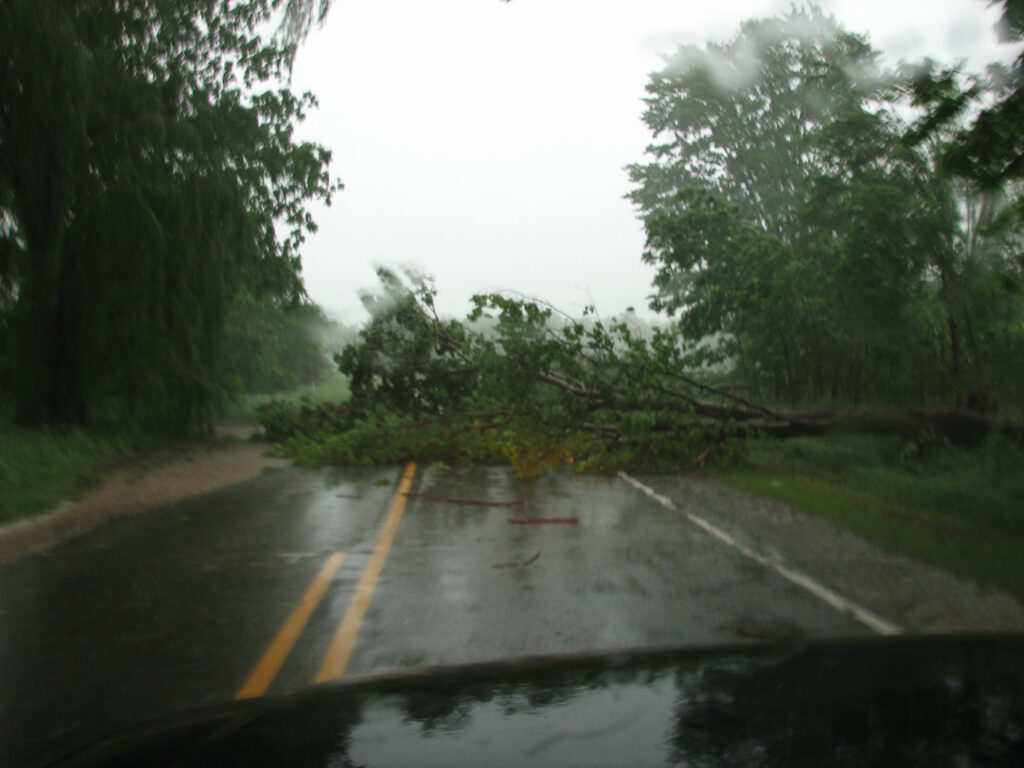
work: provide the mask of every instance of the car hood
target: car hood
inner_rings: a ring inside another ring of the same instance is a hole
[[[60,761],[59,766],[447,766],[788,766],[793,765],[1024,766],[1024,635],[871,638],[772,643],[709,649],[675,649],[550,658],[416,670],[315,687],[295,694],[228,704],[164,718],[119,731]]]

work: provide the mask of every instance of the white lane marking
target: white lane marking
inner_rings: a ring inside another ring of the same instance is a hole
[[[801,587],[838,610],[849,614],[861,623],[880,634],[887,635],[901,634],[902,630],[899,626],[888,621],[871,611],[850,601],[806,575],[783,565],[778,560],[766,556],[753,550],[739,542],[729,534],[698,515],[678,509],[671,500],[622,471],[618,471],[618,476],[669,510],[680,512],[694,524],[706,532],[762,565],[773,570],[789,581]]]

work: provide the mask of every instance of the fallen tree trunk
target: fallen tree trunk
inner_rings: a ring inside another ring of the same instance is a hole
[[[1024,424],[1002,422],[976,411],[908,408],[901,410],[777,410],[689,374],[679,350],[682,340],[665,333],[648,340],[635,337],[623,326],[586,325],[572,320],[561,332],[548,326],[550,311],[534,303],[494,294],[479,298],[472,318],[489,317],[497,321],[486,336],[463,323],[442,321],[436,313],[430,289],[409,293],[369,327],[381,333],[361,332],[364,342],[347,348],[341,359],[341,370],[351,376],[355,403],[366,407],[383,405],[417,418],[386,431],[413,430],[454,417],[464,420],[451,434],[473,436],[535,418],[541,407],[552,407],[551,392],[535,393],[535,383],[558,391],[562,404],[540,420],[555,434],[582,429],[608,444],[638,443],[658,434],[705,435],[713,445],[747,428],[778,438],[844,433],[864,433],[912,438],[927,432],[960,445],[975,444],[995,432],[1024,440]],[[486,403],[487,412],[467,413],[462,410],[472,401]],[[454,377],[461,377],[465,386],[451,386]]]
[[[1016,439],[1024,439],[1024,425],[997,421],[975,412],[961,410],[908,408],[900,411],[838,410],[780,411],[764,407],[722,391],[692,382],[694,386],[724,398],[718,401],[695,397],[686,392],[659,386],[655,391],[689,405],[698,419],[693,422],[693,428],[707,428],[709,419],[713,422],[729,421],[780,439],[829,434],[856,433],[899,436],[909,438],[927,430],[958,445],[970,445],[980,442],[993,433],[1002,433]],[[573,395],[601,405],[607,405],[607,399],[581,385],[549,372],[538,372],[539,379]],[[620,397],[614,404],[625,409],[656,406],[655,401],[632,402]],[[584,428],[616,431],[612,426],[584,424]],[[685,377],[677,377],[686,383],[691,384]]]
[[[1016,439],[1024,439],[1024,425],[997,421],[976,413],[952,410],[908,409],[904,411],[877,412],[873,411],[838,411],[826,414],[818,413],[803,414],[798,412],[786,414],[786,418],[772,420],[763,418],[737,419],[739,423],[778,438],[844,433],[861,433],[910,437],[929,431],[958,445],[970,445],[978,443],[993,433],[1001,433]]]

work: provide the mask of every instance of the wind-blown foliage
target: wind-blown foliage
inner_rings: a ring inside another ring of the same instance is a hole
[[[682,45],[650,79],[644,120],[659,142],[647,148],[653,162],[629,166],[630,178],[638,185],[628,196],[645,212],[671,204],[678,189],[693,186],[709,189],[743,209],[743,213],[769,233],[788,242],[795,234],[800,210],[809,193],[808,182],[829,167],[830,159],[818,139],[818,131],[842,121],[862,120],[869,103],[887,96],[885,74],[876,65],[877,54],[862,37],[842,31],[834,21],[815,9],[793,12],[782,18],[745,21],[735,39],[723,44],[710,43],[704,48]]]
[[[464,322],[438,318],[430,283],[407,285],[386,269],[380,273],[386,291],[367,300],[373,319],[336,361],[351,381],[353,401],[343,406],[267,407],[263,419],[269,435],[300,460],[383,464],[407,459],[510,460],[525,474],[561,460],[600,469],[626,465],[676,469],[735,458],[740,434],[819,435],[838,428],[974,443],[993,430],[1019,437],[1021,426],[932,406],[953,404],[994,411],[994,392],[1018,399],[1024,347],[1024,308],[1019,295],[999,288],[1018,234],[1011,226],[994,227],[1005,201],[964,187],[937,172],[938,152],[905,140],[908,81],[881,69],[868,42],[812,8],[775,19],[748,21],[729,44],[682,48],[650,82],[645,119],[659,142],[648,148],[653,160],[629,168],[648,237],[643,259],[657,268],[651,307],[673,316],[671,323],[641,336],[626,322],[602,323],[591,311],[581,319],[561,317],[546,305],[498,294],[474,297],[475,309]],[[831,401],[854,410],[785,412],[763,403]]]
[[[1006,242],[981,221],[999,207],[992,195],[984,199],[936,173],[936,155],[905,141],[907,130],[893,104],[905,104],[906,82],[880,68],[870,44],[811,7],[779,18],[746,22],[731,42],[682,47],[650,81],[644,118],[658,142],[647,149],[653,161],[628,168],[636,187],[629,195],[644,216],[648,237],[644,260],[658,267],[651,307],[676,316],[689,339],[717,338],[718,347],[696,346],[690,363],[730,361],[752,397],[792,402],[917,403],[994,403],[994,393],[1011,394],[1021,366],[1001,366],[1006,348],[1023,352],[1020,295],[995,296],[990,289],[994,273],[1009,277]]]
[[[763,407],[712,381],[722,374],[689,368],[689,350],[675,324],[645,328],[627,315],[605,322],[589,309],[582,318],[569,318],[541,302],[498,294],[474,296],[474,309],[465,320],[441,319],[435,312],[433,283],[414,276],[409,282],[382,268],[383,292],[363,298],[374,314],[355,341],[334,358],[350,381],[351,399],[345,403],[271,402],[258,410],[268,438],[281,445],[280,451],[303,463],[390,464],[411,460],[513,464],[523,476],[566,462],[579,470],[604,471],[625,466],[670,471],[736,462],[744,453],[744,435],[765,433],[780,437],[867,430],[912,439],[924,434],[969,445],[995,429],[1018,439],[1024,428],[949,412],[789,412]]]
[[[1021,356],[1020,298],[1024,295],[1024,134],[1024,53],[1011,66],[991,65],[983,77],[966,73],[959,67],[945,67],[930,60],[908,71],[908,88],[914,106],[924,111],[907,133],[906,142],[913,146],[927,146],[933,155],[936,171],[960,193],[965,223],[952,247],[946,251],[938,265],[944,301],[948,308],[951,362],[955,371],[966,357],[976,379],[990,379],[994,370],[1013,370],[1018,388],[1022,373]],[[998,28],[1004,43],[1024,39],[1024,3],[1019,0],[998,0],[1004,10]],[[992,329],[1011,328],[1012,339]],[[1006,300],[1009,293],[1016,301]]]
[[[314,383],[332,368],[321,341],[332,325],[319,306],[309,303],[285,304],[268,295],[259,300],[247,291],[240,291],[232,302],[226,319],[218,362],[218,377],[233,394],[283,392]]]
[[[434,311],[434,289],[426,280],[408,285],[390,270],[379,271],[385,291],[367,301],[376,312],[356,342],[336,357],[341,372],[350,377],[352,400],[344,405],[290,406],[281,402],[263,407],[261,418],[270,439],[285,443],[284,451],[307,462],[386,463],[410,459],[510,461],[524,474],[534,474],[544,467],[568,461],[580,468],[601,469],[634,464],[650,467],[696,466],[735,459],[738,447],[731,439],[743,429],[729,417],[737,402],[687,377],[680,366],[682,352],[676,329],[655,330],[649,338],[636,334],[627,320],[605,323],[591,315],[572,320],[537,302],[496,294],[475,296],[475,308],[465,321],[443,320]]]
[[[1005,188],[1006,183],[1024,179],[1024,52],[1011,67],[991,65],[986,77],[965,77],[958,67],[942,68],[929,61],[913,73],[912,91],[917,105],[929,107],[927,113],[910,135],[916,142],[970,114],[969,124],[958,125],[954,136],[941,143],[940,164],[942,170],[972,180],[985,190]],[[997,30],[1003,42],[1015,42],[1024,39],[1024,0],[993,0],[992,4],[1002,5],[1003,12]]]
[[[283,0],[165,2],[161,0],[6,0],[0,4],[0,25],[5,43],[0,62],[0,310],[8,368],[5,383],[22,418],[33,421],[133,420],[155,426],[206,428],[219,390],[214,369],[227,304],[240,285],[255,293],[296,299],[303,294],[297,248],[314,225],[305,206],[313,197],[328,201],[335,186],[327,172],[329,153],[320,146],[294,140],[293,127],[315,100],[282,87],[294,49],[260,35]]]

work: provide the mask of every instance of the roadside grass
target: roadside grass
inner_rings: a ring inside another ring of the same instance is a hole
[[[989,586],[1000,586],[1024,600],[1024,448],[997,434],[978,447],[965,451],[926,434],[912,440],[849,435],[752,442],[748,466],[718,473],[718,477],[735,487],[785,502],[795,508],[821,516],[881,546]]]
[[[45,429],[23,427],[13,424],[6,414],[0,414],[0,525],[49,511],[62,501],[74,498],[98,482],[104,471],[128,461],[144,466],[166,460],[168,455],[190,450],[191,443],[167,440],[128,431],[77,428]],[[343,401],[349,398],[348,378],[339,374],[327,379],[315,388],[303,387],[279,395],[245,395],[237,399],[216,423],[223,425],[242,426],[257,425],[255,410],[260,403],[276,399],[297,402],[306,397],[316,401]]]
[[[138,450],[138,444],[123,434],[95,432],[82,429],[52,430],[23,428],[0,419],[0,524],[48,511],[61,501],[72,498],[95,483],[104,469]]]
[[[268,394],[241,394],[229,403],[224,412],[215,421],[218,426],[256,426],[260,423],[257,414],[258,406],[275,400],[296,403],[306,398],[314,402],[345,402],[350,398],[349,379],[342,374],[337,373],[325,378],[314,387],[305,385],[287,392]]]

